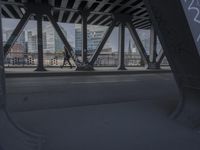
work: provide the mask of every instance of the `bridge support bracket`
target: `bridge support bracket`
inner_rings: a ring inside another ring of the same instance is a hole
[[[155,62],[156,63],[152,62],[149,62],[148,65],[147,69],[160,69],[160,64]]]
[[[94,70],[93,65],[83,63],[79,64],[76,68],[76,71],[93,71]]]

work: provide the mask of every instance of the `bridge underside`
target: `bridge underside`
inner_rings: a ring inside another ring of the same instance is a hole
[[[2,108],[6,108],[5,95],[4,64],[3,60],[18,37],[29,19],[33,19],[37,20],[38,31],[38,59],[39,61],[37,70],[41,71],[45,69],[43,65],[42,28],[42,20],[48,20],[51,22],[77,66],[78,70],[80,69],[93,70],[93,65],[115,26],[119,26],[119,44],[120,60],[119,69],[125,69],[124,62],[124,41],[125,39],[124,30],[126,26],[129,30],[131,35],[145,63],[151,68],[151,66],[157,67],[165,53],[173,72],[182,97],[180,102],[174,115],[177,119],[192,127],[198,127],[200,123],[200,73],[199,67],[200,63],[200,59],[197,46],[192,35],[190,25],[187,20],[182,6],[181,1],[139,0],[98,0],[94,1],[78,0],[73,1],[67,0],[52,0],[45,3],[41,0],[29,1],[23,0],[11,1],[1,1],[2,5],[2,16],[8,18],[20,18],[21,20],[11,36],[3,48],[2,38],[0,42],[1,56],[0,81],[2,86],[0,92]],[[56,22],[78,23],[82,23],[82,38],[83,42],[82,51],[82,61],[79,65],[77,61],[72,48]],[[89,61],[87,58],[87,24],[109,26],[104,37]],[[136,28],[151,29],[151,43],[150,56],[148,56],[136,31]],[[158,35],[164,51],[161,54],[155,55],[155,37]],[[22,132],[27,136],[32,136],[32,134],[27,134],[26,130]],[[0,36],[2,37],[2,26],[0,27]],[[21,130],[18,126],[16,130]],[[13,125],[15,124],[11,121]]]
[[[133,16],[132,23],[136,28],[142,28],[147,29],[149,28],[151,24],[148,13],[144,4],[142,0],[50,0],[46,1],[40,0],[30,0],[32,1],[24,0],[5,0],[3,1],[2,2],[2,13],[2,17],[8,18],[12,18],[21,19],[25,13],[26,9],[25,5],[29,3],[37,5],[48,5],[52,7],[51,9],[53,17],[54,18],[56,22],[70,23],[74,23],[81,24],[82,20],[80,15],[79,12],[81,10],[87,9],[91,12],[88,16],[87,23],[93,25],[98,25],[109,26],[112,22],[112,18],[110,17],[113,13],[117,13],[130,15]],[[48,21],[48,18],[44,16],[44,20]],[[30,18],[36,20],[36,18],[34,17]]]

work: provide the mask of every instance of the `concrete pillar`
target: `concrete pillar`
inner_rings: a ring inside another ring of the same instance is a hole
[[[145,6],[146,6],[153,25],[158,35],[163,48],[165,54],[171,67],[173,73],[178,87],[182,96],[174,116],[176,119],[192,127],[199,127],[200,123],[200,68],[199,70],[200,62],[200,57],[198,51],[199,46],[195,45],[195,41],[199,43],[195,36],[198,37],[200,32],[199,27],[199,23],[195,22],[195,19],[199,19],[196,15],[192,9],[188,9],[193,1],[187,1],[183,0],[179,1],[172,1],[150,0],[144,0]],[[193,7],[199,9],[198,3],[194,3]],[[181,4],[182,2],[185,6],[186,14],[184,14],[184,10]],[[194,29],[194,34],[191,33],[192,29]],[[189,16],[187,21],[187,14]]]
[[[6,94],[5,90],[6,92],[5,88],[6,90],[5,85],[5,79],[4,64],[4,55],[3,42],[3,38],[2,33],[3,35],[2,28],[2,23],[1,8],[1,0],[0,3],[0,110],[2,107],[4,103],[5,105],[5,92]]]
[[[119,48],[118,46],[119,50],[119,63],[118,70],[126,70],[125,65],[124,58],[125,60],[125,24],[123,23],[122,22],[119,26]]]
[[[160,64],[156,62],[157,54],[157,36],[156,31],[155,31],[153,26],[151,26],[150,33],[150,53],[149,58],[148,69],[160,69]]]
[[[45,67],[44,69],[43,60],[43,40],[42,25],[42,15],[36,15],[37,23],[37,29],[38,45],[38,60],[37,69],[34,71],[46,71]]]

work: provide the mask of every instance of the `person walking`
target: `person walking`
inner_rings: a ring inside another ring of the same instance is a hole
[[[71,69],[72,67],[72,65],[70,61],[70,57],[71,57],[67,49],[65,48],[67,47],[64,47],[64,53],[63,51],[64,55],[63,65],[60,67],[63,68],[66,64],[67,63],[68,63]]]

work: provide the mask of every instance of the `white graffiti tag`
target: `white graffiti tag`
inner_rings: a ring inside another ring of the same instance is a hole
[[[188,7],[188,11],[192,11],[196,12],[194,18],[194,22],[198,23],[199,25],[200,23],[200,1],[198,0],[183,0],[186,2],[184,3],[190,2]],[[199,34],[196,40],[197,40],[198,43],[200,40],[200,34]]]

